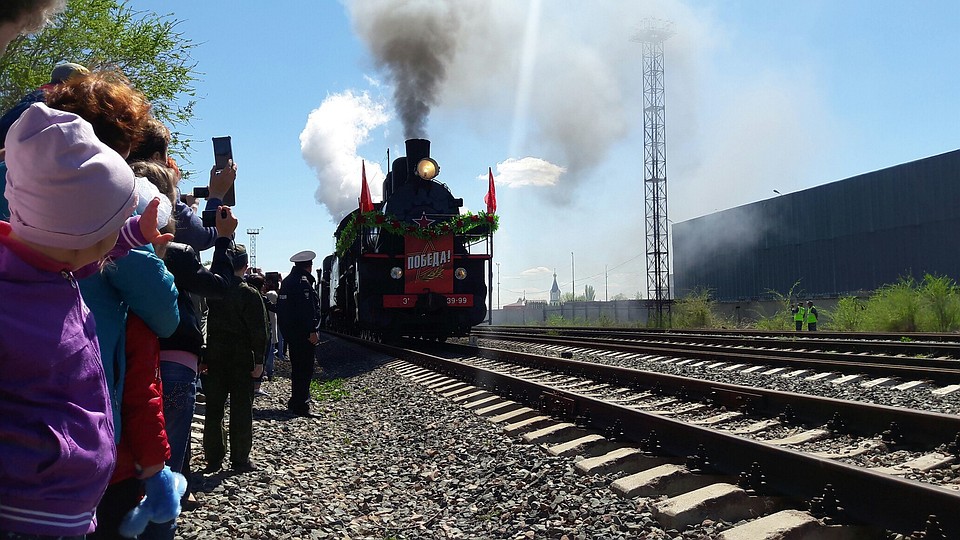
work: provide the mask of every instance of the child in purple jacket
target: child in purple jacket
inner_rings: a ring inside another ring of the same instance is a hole
[[[95,528],[94,512],[115,466],[112,413],[92,316],[84,303],[75,280],[98,270],[105,257],[122,257],[131,247],[153,241],[168,241],[173,235],[160,235],[156,228],[158,199],[151,202],[143,216],[129,218],[137,202],[134,175],[121,156],[98,140],[90,124],[75,114],[54,110],[43,104],[33,104],[11,128],[6,140],[8,173],[5,193],[11,212],[10,223],[0,221],[0,427],[0,538],[81,537]]]

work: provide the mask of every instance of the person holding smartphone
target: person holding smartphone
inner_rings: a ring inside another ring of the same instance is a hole
[[[231,159],[227,167],[219,172],[215,165],[210,171],[209,192],[203,213],[199,216],[193,210],[192,205],[188,205],[183,201],[183,197],[178,198],[176,210],[176,216],[177,230],[175,234],[176,241],[189,245],[199,252],[213,247],[217,238],[217,233],[215,213],[220,206],[224,205],[223,197],[232,186],[236,178],[237,167]],[[201,217],[205,212],[213,216],[213,223],[205,223]]]
[[[218,237],[217,229],[214,222],[207,226],[202,223],[201,215],[193,210],[193,195],[182,195],[178,186],[175,202],[176,229],[175,242],[189,245],[198,253],[214,246]],[[171,136],[169,129],[156,118],[151,118],[147,123],[142,140],[138,146],[132,150],[127,160],[131,163],[138,161],[151,161],[168,166],[175,171],[179,183],[181,176],[175,162],[168,153]],[[203,211],[214,211],[224,204],[223,199],[232,188],[236,178],[237,166],[230,158],[224,166],[213,165],[210,174],[209,189]]]

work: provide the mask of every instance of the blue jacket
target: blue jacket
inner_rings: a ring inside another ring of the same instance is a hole
[[[198,253],[214,246],[218,236],[217,227],[204,227],[200,216],[195,213],[192,208],[180,200],[181,193],[177,187],[175,210],[176,223],[175,242],[187,244]],[[217,210],[222,203],[221,199],[211,198],[206,200],[205,210]]]
[[[127,256],[113,261],[102,271],[79,281],[81,293],[96,322],[96,331],[112,406],[116,441],[120,439],[120,406],[122,402],[124,376],[126,371],[125,342],[127,310],[132,310],[161,338],[171,336],[179,323],[179,313],[177,305],[178,292],[174,284],[174,277],[167,270],[162,260],[155,255],[151,247],[146,246],[131,250]]]
[[[5,140],[7,133],[12,125],[22,114],[31,105],[36,102],[40,102],[44,101],[45,95],[45,90],[48,85],[43,86],[27,94],[16,104],[9,110],[4,113],[0,119],[0,148],[5,147]]]

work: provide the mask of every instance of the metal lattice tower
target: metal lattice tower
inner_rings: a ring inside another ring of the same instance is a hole
[[[249,237],[249,247],[248,251],[249,255],[249,268],[254,269],[260,268],[257,265],[256,253],[257,249],[256,241],[261,229],[259,228],[250,228],[246,230]]]
[[[666,144],[664,114],[664,41],[673,35],[672,23],[655,19],[644,19],[633,40],[642,44],[643,52],[644,149],[645,220],[648,298],[654,301],[657,325],[663,327],[670,312],[669,256],[667,206]]]

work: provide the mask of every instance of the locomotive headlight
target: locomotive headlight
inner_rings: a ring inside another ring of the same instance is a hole
[[[437,162],[431,158],[423,158],[417,163],[416,172],[417,176],[425,180],[431,180],[436,177],[439,173],[440,168]]]
[[[394,279],[400,279],[403,275],[403,270],[399,267],[393,267],[390,272],[390,276]]]
[[[464,280],[467,276],[467,272],[464,267],[459,267],[455,269],[454,276],[459,280]]]

